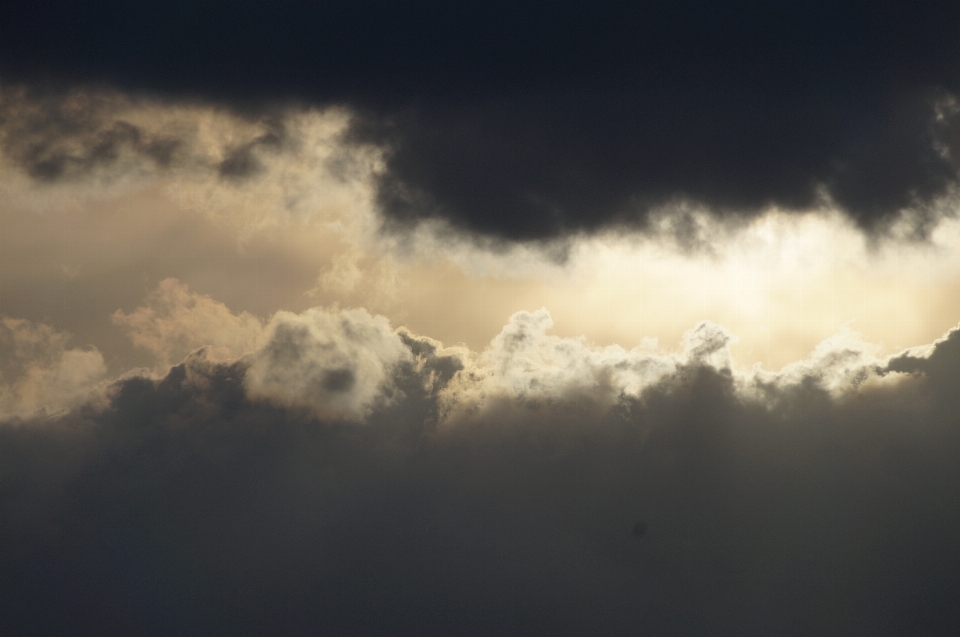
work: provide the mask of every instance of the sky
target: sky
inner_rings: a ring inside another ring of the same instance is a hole
[[[38,0],[0,5],[0,573],[0,631],[5,634],[654,635],[956,635],[960,629],[960,324],[960,4],[897,2],[336,1],[123,3]]]

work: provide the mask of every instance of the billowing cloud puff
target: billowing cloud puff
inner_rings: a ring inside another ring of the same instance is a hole
[[[0,321],[0,418],[15,416],[28,416],[37,412],[55,412],[77,406],[90,398],[90,393],[104,378],[107,369],[100,352],[95,349],[68,348],[69,335],[57,331],[48,325],[32,323],[26,320],[3,317]]]
[[[878,356],[879,347],[863,341],[859,334],[845,326],[841,331],[817,345],[808,358],[788,365],[775,374],[756,366],[752,373],[743,378],[744,387],[758,389],[773,386],[782,389],[807,383],[811,383],[835,395],[840,395],[855,389],[867,380],[879,380],[883,361]]]
[[[685,334],[681,353],[662,352],[649,343],[628,351],[618,345],[598,347],[581,338],[563,338],[546,333],[554,325],[549,312],[544,308],[534,312],[518,312],[480,355],[473,358],[455,378],[443,395],[452,419],[489,407],[500,409],[505,402],[529,405],[534,408],[552,405],[591,404],[607,409],[626,399],[636,399],[646,390],[679,371],[683,366],[703,366],[725,374],[731,374],[729,344],[735,340],[724,328],[704,321]]]
[[[242,358],[248,392],[252,397],[271,400],[286,406],[307,408],[324,418],[360,420],[378,403],[389,402],[392,392],[401,390],[393,386],[392,375],[401,364],[412,365],[415,361],[410,348],[420,342],[413,336],[403,337],[394,331],[385,317],[371,315],[364,309],[347,310],[312,308],[300,314],[284,311],[277,312],[266,322],[247,312],[234,313],[225,305],[207,296],[194,293],[176,279],[166,279],[147,296],[145,304],[128,314],[118,310],[113,316],[114,323],[125,328],[133,344],[153,352],[164,375],[171,364],[182,360],[192,353],[209,362],[232,362]]]
[[[279,311],[270,321],[265,345],[252,356],[247,378],[251,396],[270,399],[290,406],[303,405],[311,407],[322,417],[358,419],[367,414],[378,400],[389,400],[391,372],[402,362],[412,362],[411,352],[382,316],[372,316],[363,309],[330,312],[315,308],[300,314]]]
[[[263,338],[264,328],[260,319],[246,312],[234,314],[225,305],[206,296],[190,292],[189,288],[174,279],[165,279],[146,297],[146,304],[127,314],[119,310],[113,316],[113,322],[125,328],[132,342],[154,354],[163,368],[183,360],[193,350],[204,347],[208,357],[221,360],[235,359],[256,349]]]

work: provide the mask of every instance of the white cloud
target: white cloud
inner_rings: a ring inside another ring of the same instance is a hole
[[[685,333],[678,351],[666,351],[650,341],[628,350],[618,345],[599,346],[582,337],[563,337],[552,334],[553,320],[545,307],[535,312],[517,312],[480,354],[461,347],[443,349],[441,342],[391,326],[389,320],[362,309],[312,308],[300,313],[279,311],[265,323],[247,312],[235,314],[224,305],[169,278],[147,297],[145,304],[128,315],[118,311],[113,320],[126,329],[134,343],[154,353],[162,369],[182,361],[189,353],[204,347],[203,358],[211,362],[244,360],[248,366],[246,384],[250,397],[308,409],[323,418],[362,420],[372,411],[402,397],[392,378],[402,364],[426,376],[422,383],[438,393],[443,421],[449,424],[512,404],[533,408],[578,403],[606,411],[626,399],[641,399],[645,391],[689,369],[708,368],[730,377],[743,401],[765,401],[791,388],[811,384],[838,398],[871,384],[896,381],[899,376],[880,349],[847,327],[817,345],[809,356],[772,373],[759,367],[735,369],[730,351],[737,338],[721,326],[704,320]],[[423,366],[417,343],[428,343],[432,356],[454,357],[458,371],[440,385]],[[916,348],[901,355],[916,361],[921,354]]]

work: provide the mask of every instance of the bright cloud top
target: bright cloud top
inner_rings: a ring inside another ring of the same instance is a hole
[[[415,343],[431,343],[432,356],[449,358],[458,370],[439,394],[448,418],[455,419],[504,400],[535,404],[562,401],[573,395],[608,407],[623,399],[637,399],[647,390],[686,367],[705,366],[731,376],[747,397],[759,386],[783,389],[810,382],[840,397],[887,368],[889,359],[848,328],[820,343],[808,357],[773,373],[760,367],[736,370],[730,348],[738,339],[721,326],[704,321],[685,333],[680,351],[670,352],[649,341],[629,351],[617,345],[599,347],[582,338],[562,337],[549,333],[554,323],[547,309],[516,313],[480,354],[462,347],[446,349],[437,341],[392,328],[387,318],[361,310],[311,308],[301,313],[279,311],[265,323],[245,312],[233,313],[223,304],[170,278],[148,295],[145,305],[128,314],[117,311],[113,320],[127,331],[134,344],[154,355],[161,377],[174,364],[198,353],[206,361],[243,364],[250,397],[313,410],[318,417],[361,421],[376,407],[397,399],[398,389],[391,380],[401,367],[415,365],[418,355]],[[55,410],[77,404],[89,390],[102,389],[105,369],[97,350],[66,349],[67,337],[45,325],[5,319],[5,338],[15,363],[5,380],[6,414],[24,416],[38,409]]]

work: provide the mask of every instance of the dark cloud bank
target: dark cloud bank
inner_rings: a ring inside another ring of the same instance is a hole
[[[635,398],[606,396],[604,379],[545,398],[514,397],[445,423],[438,394],[463,366],[427,340],[400,333],[409,354],[391,369],[390,394],[359,423],[317,419],[310,412],[252,397],[244,387],[249,362],[214,364],[195,354],[158,381],[137,377],[116,382],[107,401],[53,417],[10,421],[0,426],[0,619],[4,634],[650,635],[956,635],[960,629],[960,471],[956,381],[960,368],[960,332],[954,331],[927,357],[905,354],[874,372],[882,377],[901,373],[898,382],[867,383],[838,397],[822,389],[814,372],[801,382],[745,397],[727,370],[693,362],[680,366]],[[349,361],[324,391],[351,391]],[[267,347],[273,357],[286,355],[278,341]]]
[[[97,82],[159,96],[217,101],[255,116],[280,104],[345,105],[358,114],[352,138],[391,148],[378,196],[388,221],[402,225],[425,218],[441,217],[464,229],[512,239],[540,239],[622,223],[644,226],[649,210],[681,199],[722,212],[754,213],[772,204],[795,210],[821,204],[826,196],[866,229],[880,228],[905,206],[921,208],[920,220],[935,218],[928,205],[951,190],[957,179],[957,101],[960,90],[960,5],[954,2],[411,2],[206,2],[196,3],[42,2],[5,3],[0,12],[0,79],[56,89]],[[164,140],[138,140],[130,130],[117,128],[88,161],[97,161],[115,143],[129,141],[162,161],[174,151]],[[255,172],[255,156],[241,148],[222,173],[235,179]],[[42,178],[57,178],[64,166],[39,163],[31,169]]]

